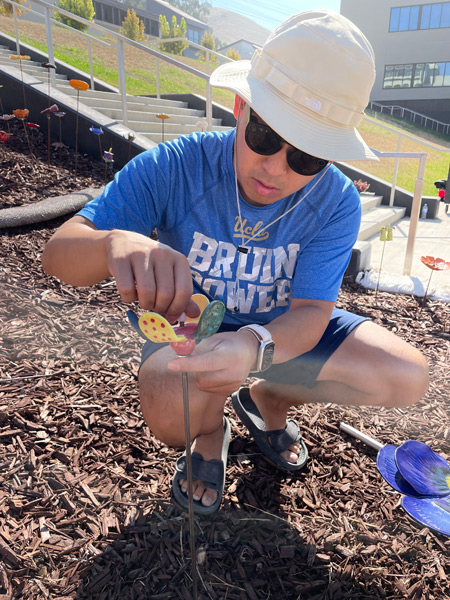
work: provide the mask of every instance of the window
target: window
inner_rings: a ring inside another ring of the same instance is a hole
[[[424,63],[397,65],[386,65],[383,80],[383,89],[401,88],[434,87],[450,87],[450,62],[433,62],[429,63]]]
[[[450,2],[443,2],[424,5],[419,5],[391,8],[389,32],[411,31],[419,29],[432,29],[450,27]]]
[[[191,41],[198,44],[199,43],[199,31],[194,29],[188,28],[187,33],[187,39]]]

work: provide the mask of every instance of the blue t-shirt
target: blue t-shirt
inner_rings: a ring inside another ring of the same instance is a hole
[[[195,291],[223,301],[227,309],[224,322],[237,324],[268,323],[288,310],[291,297],[335,301],[358,233],[360,222],[360,198],[353,184],[333,164],[314,189],[293,209],[269,227],[265,227],[295,205],[316,182],[320,173],[300,191],[267,206],[252,206],[239,195],[241,219],[238,214],[232,154],[235,130],[225,132],[197,133],[182,137],[142,153],[129,162],[106,187],[100,196],[86,205],[78,214],[85,217],[101,230],[123,229],[149,236],[156,227],[159,240],[182,253],[189,259]],[[242,234],[248,253],[238,252],[238,246],[242,246]]]

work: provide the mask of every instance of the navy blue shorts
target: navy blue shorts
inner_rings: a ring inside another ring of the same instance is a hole
[[[310,351],[283,363],[276,364],[260,374],[252,372],[253,376],[277,383],[296,385],[300,384],[312,389],[323,366],[334,352],[346,338],[359,324],[368,319],[340,309],[334,308],[330,321],[322,337],[316,346]],[[152,354],[167,344],[155,343],[147,340],[142,350],[141,365]],[[218,332],[238,330],[242,325],[232,325],[222,324]]]

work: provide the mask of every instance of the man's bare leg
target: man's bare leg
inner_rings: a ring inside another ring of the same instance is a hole
[[[252,398],[260,411],[268,429],[279,429],[285,426],[287,413],[290,407],[308,403],[334,403],[342,405],[403,407],[415,403],[424,396],[428,388],[428,365],[422,354],[416,349],[389,331],[367,320],[354,329],[324,365],[313,388],[278,384],[262,380],[256,380],[250,389]]]

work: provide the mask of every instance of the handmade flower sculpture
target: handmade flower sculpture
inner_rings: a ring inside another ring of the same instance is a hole
[[[13,114],[4,114],[0,115],[0,120],[6,121],[8,132],[10,132],[10,128],[9,121],[15,118],[15,115]]]
[[[17,109],[13,110],[13,113],[15,117],[23,122],[25,135],[26,137],[30,153],[30,155],[32,155],[32,151],[30,141],[25,123],[25,119],[27,118],[29,114],[29,110],[25,108],[26,109]]]
[[[381,228],[380,233],[380,239],[383,243],[382,253],[380,262],[379,273],[375,294],[375,300],[377,297],[381,274],[383,260],[385,248],[385,242],[393,240],[393,228],[389,225]]]
[[[75,145],[75,176],[77,173],[78,148],[78,134],[79,112],[79,95],[80,91],[85,91],[89,88],[89,84],[85,82],[80,80],[73,79],[69,81],[69,85],[77,91],[77,96],[76,119],[76,133],[75,138],[76,136]]]
[[[397,447],[389,444],[382,447],[379,451],[377,457],[377,468],[386,481],[397,491],[403,494],[402,507],[415,520],[440,533],[450,536],[450,464],[426,444],[413,440],[409,440]]]
[[[3,144],[7,142],[12,135],[11,133],[3,132],[5,131],[0,131],[0,142]]]
[[[14,60],[18,60],[19,62],[20,69],[22,82],[22,88],[23,94],[24,104],[26,107],[27,101],[26,103],[25,87],[23,77],[22,61],[25,60],[30,60],[30,56],[26,55],[12,55],[11,54],[10,59]]]
[[[58,110],[58,111],[54,113],[54,116],[58,117],[59,121],[59,142],[56,142],[52,144],[55,148],[61,148],[65,147],[65,146],[62,141],[62,119],[65,115],[66,113]]]
[[[359,193],[366,192],[370,188],[370,184],[367,182],[363,182],[360,178],[358,181],[354,180],[353,182],[355,186]]]
[[[421,256],[421,262],[431,270],[430,276],[428,282],[424,297],[422,303],[421,308],[424,307],[429,287],[433,271],[441,271],[450,269],[450,262],[447,262],[440,258],[436,258],[429,256]]]
[[[31,152],[32,154],[33,144],[33,136],[35,131],[41,128],[40,127],[40,126],[41,125],[30,122],[25,122],[25,126],[31,131],[30,143],[31,147]]]
[[[103,154],[100,136],[104,133],[101,127],[96,127],[92,125],[89,130],[90,131],[95,135],[98,137],[99,148],[100,154],[100,160],[102,160],[103,156]]]
[[[50,163],[51,139],[51,115],[55,113],[59,110],[58,106],[55,104],[50,105],[50,82],[49,87],[48,95],[49,106],[45,109],[41,111],[41,114],[45,114],[47,118],[47,158],[48,166]],[[44,67],[50,64],[49,63],[45,63]]]
[[[108,151],[105,150],[103,153],[103,160],[105,163],[105,184],[107,180],[107,176],[108,168],[112,168],[112,165],[114,161],[114,155],[111,148],[110,147]]]
[[[160,119],[162,124],[162,142],[164,142],[164,121],[170,118],[170,116],[164,113],[158,113],[160,114],[156,114],[156,117]]]

